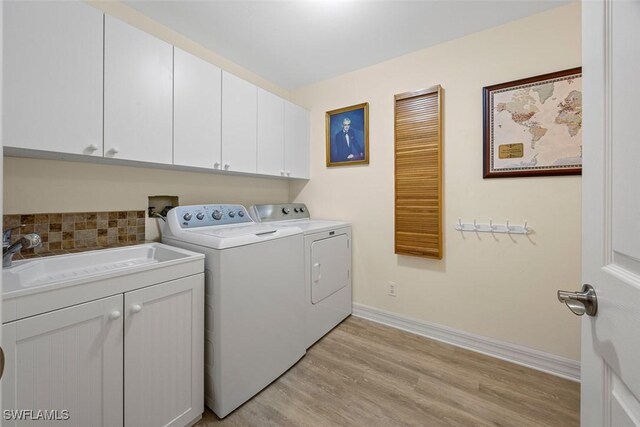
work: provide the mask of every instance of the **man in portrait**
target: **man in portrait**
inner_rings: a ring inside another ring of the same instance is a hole
[[[359,142],[354,131],[350,128],[351,122],[350,118],[344,117],[342,124],[342,129],[336,133],[334,140],[334,149],[332,155],[332,161],[337,162],[361,160],[364,158],[364,150],[360,140]]]

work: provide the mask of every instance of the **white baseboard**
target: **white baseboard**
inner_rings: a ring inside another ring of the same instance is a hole
[[[497,340],[477,335],[421,320],[413,319],[360,304],[353,303],[353,315],[359,317],[399,329],[473,351],[544,372],[574,381],[580,382],[580,362],[526,347]]]

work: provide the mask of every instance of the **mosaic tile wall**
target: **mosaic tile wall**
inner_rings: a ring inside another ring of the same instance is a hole
[[[42,238],[42,247],[24,250],[13,259],[52,255],[140,243],[145,240],[145,211],[117,211],[113,212],[61,213],[14,215],[3,215],[3,231],[9,228],[25,225],[13,231],[12,242],[18,240],[23,234],[38,233]]]

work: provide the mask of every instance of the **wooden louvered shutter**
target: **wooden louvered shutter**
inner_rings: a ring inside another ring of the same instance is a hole
[[[427,89],[395,95],[395,253],[400,254],[441,259],[443,255],[442,212],[442,138],[441,123],[442,89],[439,85]]]

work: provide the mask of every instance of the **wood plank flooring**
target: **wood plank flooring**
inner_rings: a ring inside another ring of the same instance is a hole
[[[208,410],[197,427],[270,426],[364,426],[519,426],[579,426],[580,387],[577,383],[395,329],[351,316],[313,346],[302,360],[259,394],[222,420]]]

